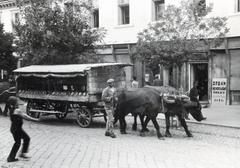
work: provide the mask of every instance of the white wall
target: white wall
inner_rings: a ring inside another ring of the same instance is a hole
[[[228,36],[232,37],[233,36],[240,36],[240,13],[237,13],[237,14],[229,16],[228,19],[228,26],[230,29],[229,34],[228,32]]]
[[[209,3],[213,3],[213,9],[211,14],[209,15],[212,16],[221,16],[219,17],[227,16],[234,13],[234,1],[236,0],[226,0],[228,1],[222,0],[206,0],[207,6]]]
[[[211,14],[208,16],[218,16],[222,17],[226,16],[228,19],[227,24],[228,22],[227,26],[230,30],[227,36],[240,36],[240,12],[237,12],[237,0],[207,0],[207,3],[213,3],[213,10]]]
[[[137,42],[137,33],[141,31],[145,28],[147,28],[147,25],[150,21],[151,23],[152,15],[151,9],[152,5],[152,0],[129,0],[130,6],[130,24],[124,25],[118,25],[118,1],[116,0],[100,0],[99,7],[100,26],[104,26],[108,31],[108,33],[105,39],[106,44],[130,43],[133,43]]]
[[[118,25],[118,0],[99,0],[99,8],[100,26],[104,26],[108,31],[108,33],[105,39],[105,44],[137,43],[137,36],[138,32],[140,32],[145,28],[147,28],[147,24],[152,21],[152,0],[129,0],[130,6],[130,24],[126,25]],[[228,26],[230,29],[228,36],[240,36],[240,12],[237,13],[236,10],[237,0],[206,0],[207,4],[210,3],[214,3],[213,12],[208,16],[222,16],[220,17],[227,16],[228,18]],[[17,10],[17,8],[9,8],[1,10],[1,20],[4,25],[4,29],[8,32],[12,32],[11,17],[11,13]],[[165,5],[173,4],[178,5],[180,0],[165,0]]]
[[[134,43],[137,42],[137,33],[142,31],[145,28],[147,28],[147,24],[152,21],[152,0],[129,0],[130,4],[130,25],[118,25],[118,0],[100,0],[100,26],[104,26],[108,31],[108,33],[105,39],[105,43],[108,44]],[[240,12],[237,13],[236,10],[237,0],[206,0],[206,4],[213,3],[213,10],[209,17],[216,16],[224,17],[224,16],[228,17],[228,28],[230,28],[230,31],[227,36],[236,36],[240,35]],[[180,0],[165,0],[165,4],[168,5],[173,4],[178,5]]]
[[[5,24],[4,25],[4,30],[7,32],[12,32],[12,28],[11,17],[12,12],[16,11],[19,9],[15,8],[8,9],[10,8],[1,10],[1,23]]]

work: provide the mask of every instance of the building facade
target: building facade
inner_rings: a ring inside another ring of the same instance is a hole
[[[213,3],[213,10],[210,16],[224,16],[228,18],[227,25],[230,30],[222,45],[220,47],[211,49],[215,54],[207,59],[200,61],[190,61],[183,66],[181,70],[182,72],[181,85],[180,89],[184,92],[188,91],[192,86],[193,81],[198,80],[200,92],[199,95],[200,101],[207,103],[212,103],[230,105],[240,105],[240,77],[239,73],[240,67],[240,23],[240,0],[217,1],[215,0],[205,0],[207,4],[209,3]],[[132,76],[136,76],[141,86],[145,85],[145,76],[151,80],[155,74],[151,74],[145,66],[143,62],[133,59],[138,32],[141,32],[150,23],[158,20],[158,14],[164,11],[167,5],[172,4],[176,4],[181,0],[146,0],[142,1],[136,0],[93,0],[94,10],[92,17],[92,27],[102,27],[106,28],[108,32],[105,38],[106,49],[99,51],[106,60],[110,62],[132,63],[135,65],[131,68],[126,68],[128,84],[130,86]],[[2,0],[0,3],[0,21],[5,24],[6,31],[14,31],[12,28],[11,23],[17,16],[17,8],[14,0]],[[179,86],[177,78],[178,70],[177,68],[170,69],[159,64],[159,73],[163,81],[164,85]]]

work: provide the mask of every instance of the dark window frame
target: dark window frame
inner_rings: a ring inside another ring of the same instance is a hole
[[[240,0],[237,0],[237,12],[240,12]]]
[[[153,0],[154,4],[154,17],[155,21],[159,20],[159,16],[161,12],[160,9],[160,5],[165,4],[165,0]]]
[[[93,27],[99,27],[99,11],[97,8],[95,11],[94,9],[93,16]]]
[[[130,9],[129,5],[123,5],[125,6],[120,6],[121,12],[121,19],[122,23],[120,24],[130,24]]]
[[[11,18],[11,22],[15,24],[17,23],[18,20],[19,22],[19,12],[14,12],[10,15],[12,15]],[[13,26],[12,24],[12,33],[16,33],[16,31],[14,27]]]

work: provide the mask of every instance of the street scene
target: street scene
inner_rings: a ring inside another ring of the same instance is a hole
[[[46,0],[0,0],[0,164],[0,168],[223,168],[240,168],[240,84],[240,0],[220,1],[210,0]]]
[[[105,123],[103,118],[94,118],[93,122],[90,128],[81,128],[77,123],[73,113],[62,120],[58,120],[53,116],[49,116],[41,117],[41,122],[24,121],[23,129],[30,135],[31,139],[29,153],[31,158],[27,160],[21,158],[19,162],[7,163],[6,160],[14,141],[9,131],[10,125],[9,117],[0,116],[0,125],[1,135],[0,150],[1,154],[0,161],[1,168],[40,168],[57,167],[67,168],[80,167],[103,168],[107,167],[112,168],[130,168],[134,167],[139,168],[143,168],[147,167],[152,168],[218,168],[222,167],[229,168],[238,168],[240,165],[239,157],[240,153],[240,131],[239,127],[213,125],[201,123],[187,123],[189,128],[193,135],[190,139],[187,137],[182,127],[171,127],[172,138],[165,138],[165,140],[158,140],[152,123],[150,122],[148,126],[150,132],[146,134],[146,137],[141,137],[139,130],[141,129],[140,122],[138,124],[138,131],[132,131],[133,117],[130,115],[126,117],[127,125],[127,134],[123,135],[119,133],[119,122],[115,124],[115,130],[116,138],[111,138],[104,136],[105,130]],[[163,114],[159,114],[158,121],[161,133],[165,133],[165,122],[163,119]],[[207,111],[203,111],[210,121],[211,119],[206,112]]]

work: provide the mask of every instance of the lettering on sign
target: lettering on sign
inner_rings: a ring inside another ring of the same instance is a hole
[[[226,91],[227,79],[225,78],[213,78],[212,83],[212,103],[215,104],[220,104],[225,105],[226,103]]]

